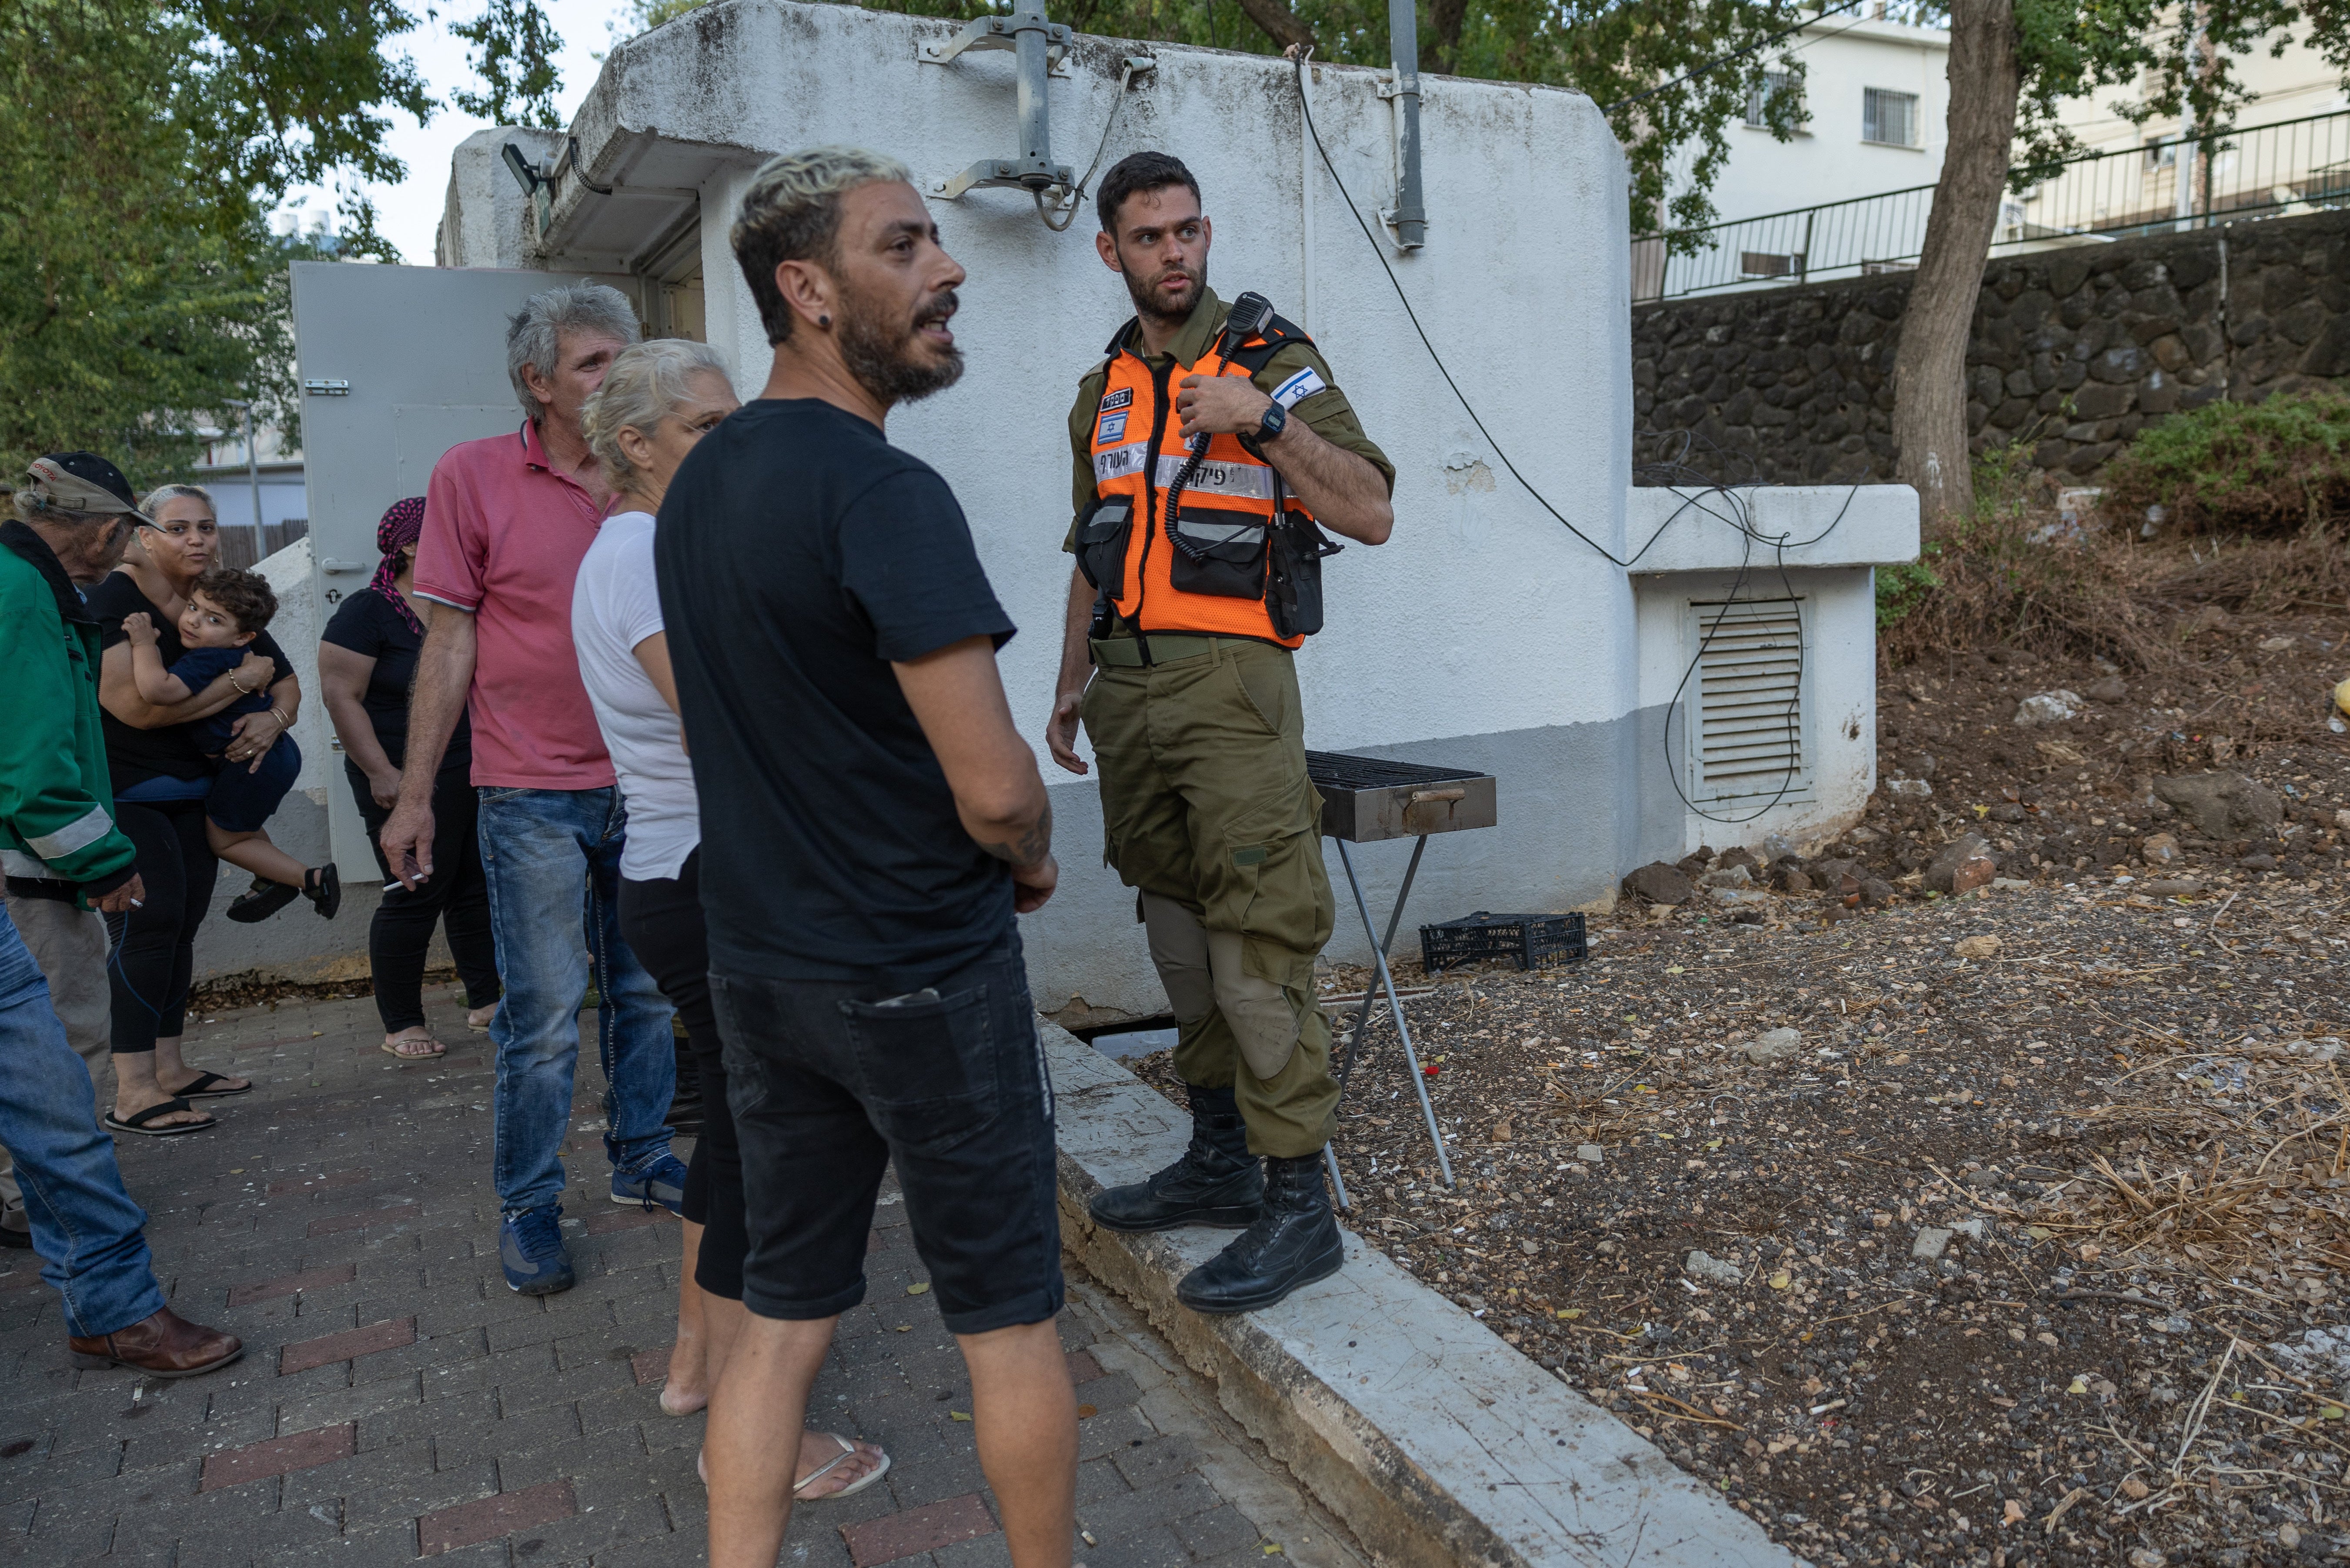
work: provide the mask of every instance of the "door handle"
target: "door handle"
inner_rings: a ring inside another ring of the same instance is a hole
[[[1446,789],[1418,790],[1410,794],[1408,804],[1414,805],[1431,803],[1456,801],[1465,798],[1466,791],[1463,786]]]
[[[371,571],[377,563],[350,561],[331,557],[324,557],[319,562],[320,570],[328,574],[338,574]]]

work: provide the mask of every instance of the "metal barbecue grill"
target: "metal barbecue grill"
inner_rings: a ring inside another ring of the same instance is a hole
[[[1309,776],[1324,800],[1322,832],[1337,842],[1340,859],[1374,955],[1378,989],[1367,988],[1336,1075],[1342,1093],[1360,1047],[1377,990],[1384,990],[1445,1184],[1453,1186],[1453,1174],[1387,961],[1430,835],[1493,826],[1497,821],[1496,779],[1474,770],[1420,765],[1351,754],[1307,752]],[[1409,837],[1416,840],[1383,940],[1378,933],[1347,845]],[[1333,1153],[1325,1151],[1339,1205],[1349,1203]]]

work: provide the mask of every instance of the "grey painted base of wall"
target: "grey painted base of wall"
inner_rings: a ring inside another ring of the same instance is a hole
[[[1548,912],[1611,905],[1622,873],[1634,865],[1682,854],[1682,803],[1661,775],[1665,711],[1656,707],[1608,721],[1353,749],[1386,760],[1478,769],[1497,778],[1498,826],[1430,837],[1395,950],[1416,953],[1418,926],[1478,912]],[[1140,1016],[1163,1012],[1166,1003],[1136,915],[1136,898],[1101,861],[1102,828],[1097,784],[1088,781],[1052,788],[1061,881],[1053,901],[1021,922],[1032,986],[1041,1011],[1054,1013],[1079,996],[1090,1006]],[[1412,850],[1409,839],[1347,846],[1377,922],[1383,931]],[[1372,950],[1345,880],[1336,841],[1325,840],[1325,855],[1338,903],[1336,934],[1326,951],[1336,963],[1368,964]]]
[[[307,902],[299,900],[258,925],[237,924],[225,918],[229,903],[250,886],[251,877],[233,867],[222,866],[211,909],[195,944],[193,975],[196,982],[249,973],[307,983],[364,979],[369,975],[368,929],[381,897],[378,867],[371,860],[363,865],[338,864],[345,889],[338,917],[323,920]],[[307,866],[328,859],[328,811],[301,792],[290,793],[267,826],[273,843]],[[436,929],[427,966],[443,968],[452,962],[443,937]]]
[[[1683,854],[1683,805],[1663,774],[1666,711],[1659,706],[1607,721],[1355,749],[1361,753],[1395,761],[1478,769],[1496,776],[1500,820],[1494,828],[1431,836],[1415,883],[1395,950],[1416,953],[1419,925],[1478,912],[1550,912],[1612,905],[1620,876],[1632,866]],[[1102,824],[1097,784],[1090,780],[1052,786],[1062,883],[1045,909],[1021,921],[1032,985],[1040,1011],[1055,1013],[1077,997],[1090,1006],[1142,1017],[1163,1012],[1166,1002],[1136,915],[1135,896],[1101,860]],[[299,902],[257,926],[230,923],[224,910],[249,878],[224,867],[194,955],[197,980],[252,972],[312,983],[366,976],[368,924],[381,896],[375,865],[340,866],[346,888],[340,915],[329,923]],[[1348,846],[1375,919],[1383,930],[1411,853],[1411,840]],[[327,858],[327,811],[299,793],[290,795],[269,827],[275,842],[307,864]],[[1347,964],[1368,964],[1372,954],[1332,840],[1324,848],[1338,906],[1330,959]],[[431,963],[449,963],[444,940],[436,933]]]

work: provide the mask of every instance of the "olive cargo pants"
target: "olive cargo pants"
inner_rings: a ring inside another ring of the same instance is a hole
[[[1339,1090],[1329,1071],[1329,1024],[1314,1002],[1314,961],[1332,933],[1335,906],[1320,848],[1320,803],[1305,772],[1300,697],[1289,651],[1241,638],[1152,638],[1152,666],[1124,664],[1097,652],[1098,670],[1083,700],[1082,717],[1099,765],[1107,863],[1139,893],[1153,957],[1179,1023],[1176,1070],[1190,1085],[1234,1088],[1253,1153],[1295,1158],[1317,1154],[1333,1134]]]

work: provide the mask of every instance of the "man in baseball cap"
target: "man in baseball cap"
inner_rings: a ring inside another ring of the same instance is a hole
[[[118,516],[133,525],[152,521],[137,508],[135,495],[127,479],[114,464],[96,453],[75,452],[46,455],[34,461],[19,493],[32,496],[35,509],[60,519]],[[21,502],[17,509],[22,515],[26,507]]]
[[[119,564],[140,514],[128,482],[113,464],[91,453],[69,452],[38,458],[11,498],[15,516],[0,524],[0,668],[10,675],[0,686],[0,859],[13,906],[27,922],[88,923],[84,909],[125,910],[144,896],[131,843],[116,824],[98,701],[100,629],[80,595]],[[111,1140],[98,1126],[90,1075],[70,1047],[45,975],[12,915],[0,914],[0,1137],[22,1179],[30,1240],[43,1259],[42,1277],[63,1296],[71,1350],[84,1366],[124,1366],[157,1377],[203,1373],[234,1361],[243,1349],[236,1337],[178,1317],[165,1303],[142,1232],[146,1216],[125,1191]]]

